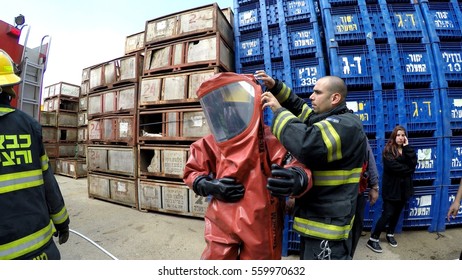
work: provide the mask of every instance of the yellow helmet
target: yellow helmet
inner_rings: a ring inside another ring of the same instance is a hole
[[[21,82],[21,78],[15,74],[14,69],[14,63],[10,56],[4,51],[0,48],[0,93],[4,92],[14,97],[16,95],[12,87],[13,86]]]

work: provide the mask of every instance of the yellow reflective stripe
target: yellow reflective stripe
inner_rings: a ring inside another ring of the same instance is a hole
[[[9,113],[15,111],[15,109],[11,108],[0,107],[0,112],[5,113]]]
[[[40,186],[44,184],[42,172],[41,168],[36,170],[26,171],[0,175],[0,194],[19,190],[27,188]]]
[[[352,225],[354,220],[354,216],[349,225],[341,226],[323,223],[301,218],[299,217],[294,217],[293,229],[306,235],[323,239],[332,240],[339,240],[348,239],[349,233],[352,227]]]
[[[362,166],[358,168],[355,168],[351,170],[339,170],[317,171],[312,171],[313,179],[313,186],[340,186],[346,184],[353,184],[359,182],[362,170]]]
[[[290,112],[286,110],[285,110],[281,112],[274,121],[274,122],[272,130],[273,133],[280,141],[282,130],[289,120],[294,119],[296,119],[296,117]]]
[[[61,224],[67,220],[68,216],[67,210],[64,206],[58,213],[50,215],[53,221],[54,224]]]
[[[48,167],[49,160],[48,156],[46,154],[42,156],[41,156],[40,160],[41,162],[42,170],[45,171],[47,170],[49,166]]]
[[[302,107],[302,111],[300,115],[297,117],[303,122],[305,122],[309,115],[312,111],[312,109],[305,103]]]
[[[50,222],[47,226],[40,230],[34,233],[9,243],[3,244],[0,245],[0,259],[4,260],[9,259],[14,259],[27,254],[36,250],[42,247],[47,244],[52,237],[54,227],[53,229],[51,219]]]
[[[282,88],[279,93],[277,93],[276,97],[280,104],[284,102],[289,98],[290,94],[290,88],[285,85],[287,84],[282,83]]]
[[[327,148],[327,161],[330,162],[338,160],[342,158],[340,137],[333,127],[329,121],[325,120],[313,124],[321,130],[322,138]]]

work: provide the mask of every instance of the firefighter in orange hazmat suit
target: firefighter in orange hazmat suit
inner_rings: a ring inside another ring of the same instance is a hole
[[[184,182],[198,195],[211,197],[205,216],[205,235],[206,247],[200,259],[245,259],[249,260],[268,259],[280,259],[282,252],[282,233],[284,216],[285,196],[299,197],[311,189],[311,172],[293,158],[271,133],[268,126],[264,125],[261,101],[262,89],[252,76],[227,72],[218,74],[203,82],[199,88],[197,94],[212,134],[199,139],[190,146],[190,156],[184,170]]]

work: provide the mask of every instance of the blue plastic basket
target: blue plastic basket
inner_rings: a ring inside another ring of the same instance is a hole
[[[450,144],[449,155],[445,157],[445,164],[449,167],[450,175],[449,175],[451,179],[457,179],[462,178],[462,136],[454,136],[450,137]]]
[[[431,50],[430,45],[426,44],[414,43],[402,43],[397,45],[399,54],[401,71],[403,76],[403,81],[405,85],[413,86],[426,87],[430,87],[433,82],[437,87],[437,79],[436,75],[432,75],[433,62],[431,58]]]
[[[442,196],[442,200],[440,214],[441,217],[444,218],[445,224],[447,226],[455,225],[459,225],[462,224],[462,204],[461,206],[455,218],[455,219],[450,218],[452,219],[448,222],[446,218],[450,206],[454,200],[458,190],[459,185],[452,185],[448,186],[443,186]]]
[[[275,0],[265,0],[266,4],[266,11],[267,21],[267,25],[270,26],[278,25],[279,23],[279,11],[277,3],[279,1]]]
[[[391,49],[389,44],[375,44],[376,48],[379,68],[381,80],[381,83],[384,88],[390,88],[396,84],[396,80],[395,75],[396,75],[395,66],[393,60]]]
[[[284,223],[283,236],[283,241],[282,243],[283,247],[282,252],[282,256],[287,256],[291,253],[294,253],[299,254],[300,248],[300,238],[299,234],[294,231],[293,228],[293,220],[291,216],[287,215],[285,215]]]
[[[264,58],[263,42],[262,37],[262,31],[254,31],[256,32],[244,33],[237,39],[238,43],[238,52],[237,54],[241,63],[244,64],[263,62]]]
[[[383,108],[384,116],[384,128],[385,132],[391,132],[398,123],[399,125],[398,102],[398,91],[396,90],[383,90],[382,93]]]
[[[435,57],[437,61],[441,62],[442,66],[442,70],[444,74],[445,79],[448,86],[458,86],[462,85],[462,42],[442,42],[433,46],[436,51]]]
[[[282,57],[283,49],[282,51],[283,42],[281,36],[281,32],[279,27],[272,27],[268,29],[269,40],[270,44],[270,50],[271,58],[274,59],[280,58]]]
[[[439,109],[438,90],[428,89],[417,89],[413,90],[404,90],[404,94],[406,113],[407,132],[422,133],[434,133],[437,129],[437,117]]]
[[[362,15],[359,6],[341,6],[337,7],[331,7],[331,13],[332,23],[331,23],[334,27],[334,37],[338,44],[346,45],[347,44],[364,44],[366,40],[366,36],[365,34]]]
[[[424,1],[421,5],[423,13],[423,17],[428,27],[430,34],[433,34],[442,41],[447,40],[458,40],[462,39],[462,33],[461,26],[456,13],[454,5],[456,2],[431,2],[425,3]]]
[[[407,228],[428,227],[431,229],[436,230],[436,228],[440,211],[440,205],[441,187],[429,186],[423,186],[419,187],[414,187],[414,194],[409,200],[405,207],[404,212],[403,228]]]
[[[444,156],[439,151],[441,150],[442,140],[441,138],[433,138],[424,137],[420,138],[409,138],[409,143],[414,149],[417,155],[418,161],[414,175],[413,179],[425,181],[430,180],[436,180],[438,175],[437,167],[439,167],[439,163],[438,158]]]
[[[337,60],[330,60],[331,66],[330,70],[340,71],[337,75],[343,78],[348,87],[354,89],[358,88],[363,89],[372,89],[373,85],[373,80],[372,76],[371,63],[368,47],[367,45],[352,45],[348,46],[340,46],[330,51],[337,51]]]
[[[243,32],[248,32],[252,31],[261,30],[261,22],[260,7],[258,2],[256,3],[251,3],[247,5],[243,6],[239,6],[237,9],[238,13],[238,31],[242,33]]]
[[[238,68],[236,72],[242,74],[253,74],[258,70],[265,70],[265,64],[261,63],[257,63],[259,64],[254,64],[244,65],[240,68]]]
[[[306,58],[302,59],[297,59],[291,60],[291,75],[293,85],[292,90],[293,92],[301,97],[307,97],[312,94],[312,90],[317,80],[325,75],[325,69],[324,60],[320,58]]]
[[[367,134],[376,133],[376,113],[375,109],[376,109],[373,91],[364,91],[362,92],[350,91],[347,96],[346,100],[348,108],[352,110],[361,120],[363,124],[364,129]]]
[[[296,58],[302,56],[307,57],[311,57],[316,56],[317,52],[322,51],[322,43],[319,36],[320,31],[317,24],[309,23],[298,23],[291,25],[287,25],[287,33],[289,53],[291,58]]]
[[[373,32],[373,37],[376,42],[386,42],[388,38],[385,25],[386,24],[384,19],[383,16],[380,5],[374,4],[369,4],[371,5],[367,5],[367,8],[370,20],[372,32]]]
[[[448,115],[450,125],[450,129],[455,132],[458,131],[462,131],[462,88],[448,88],[441,93],[447,95],[447,100],[448,104],[444,104],[442,107],[450,111]]]
[[[316,14],[314,6],[312,0],[283,0],[283,5],[285,20],[286,23],[305,22],[309,21],[311,22],[316,21]]]
[[[424,29],[421,12],[417,9],[418,5],[412,4],[408,1],[408,3],[387,4],[387,6],[391,21],[395,37],[398,42],[420,42],[423,37],[424,33]]]
[[[356,0],[321,0],[323,1],[327,1],[330,5],[335,6],[342,6],[353,5],[357,5],[358,3],[358,1]]]

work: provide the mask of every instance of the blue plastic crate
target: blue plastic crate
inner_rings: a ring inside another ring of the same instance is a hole
[[[361,120],[363,124],[364,129],[367,134],[376,133],[376,109],[373,91],[356,92],[350,91],[347,96],[346,103],[347,101],[347,107],[353,111]]]
[[[417,89],[413,90],[404,90],[405,108],[406,114],[407,132],[421,133],[436,132],[437,128],[437,116],[440,108],[439,103],[438,90],[428,89]]]
[[[384,126],[385,132],[391,132],[394,128],[395,126],[399,124],[399,116],[398,111],[399,113],[398,104],[398,91],[396,90],[383,90],[382,93],[383,108],[384,116]]]
[[[450,167],[449,168],[449,177],[452,179],[457,179],[462,178],[462,136],[452,136],[449,141],[450,143],[449,155],[445,157],[445,163],[443,163]]]
[[[411,4],[408,0],[407,3],[388,4],[387,6],[390,17],[395,39],[400,42],[420,42],[426,33],[424,29],[422,17],[420,10],[417,9],[418,5],[416,4]]]
[[[306,97],[310,95],[315,84],[317,80],[325,75],[325,69],[324,60],[321,58],[306,58],[302,59],[295,59],[290,61],[291,65],[292,91],[301,97]]]
[[[242,33],[243,32],[247,32],[252,31],[261,30],[261,24],[260,6],[258,2],[256,3],[251,3],[247,5],[243,6],[239,6],[237,9],[238,13],[238,31]]]
[[[440,94],[447,94],[447,100],[448,104],[445,104],[441,107],[449,110],[449,114],[447,116],[449,119],[450,129],[453,131],[462,131],[462,88],[449,88],[445,90]]]
[[[353,5],[357,5],[358,3],[358,1],[356,0],[321,0],[323,1],[327,1],[330,5],[335,6],[342,6]]]
[[[257,2],[258,4],[259,0],[237,0],[238,7],[239,6],[245,5],[247,4]]]
[[[318,52],[322,51],[322,43],[319,35],[320,31],[317,23],[299,23],[291,25],[287,25],[287,32],[289,53],[291,58],[296,58],[301,56],[306,57],[311,57],[316,56]]]
[[[421,5],[423,15],[423,19],[425,20],[432,41],[449,40],[458,40],[462,39],[462,32],[460,23],[455,10],[454,4],[458,4],[453,2],[422,2]]]
[[[290,215],[285,215],[284,222],[283,236],[282,247],[282,256],[287,256],[291,253],[294,253],[299,254],[300,250],[300,238],[299,234],[294,231],[293,228],[293,219]]]
[[[390,88],[396,84],[396,71],[394,71],[395,67],[393,60],[391,48],[390,44],[376,44],[376,48],[379,68],[380,73],[381,83],[384,88]]]
[[[238,43],[238,51],[237,55],[239,58],[240,63],[244,64],[253,63],[263,62],[264,58],[264,53],[262,33],[261,31],[255,31],[257,32],[244,33],[237,39]]]
[[[266,6],[267,25],[270,26],[278,25],[279,23],[279,11],[277,3],[279,1],[275,0],[265,0]]]
[[[414,188],[414,194],[409,200],[405,207],[404,212],[404,217],[402,227],[404,228],[408,228],[429,227],[429,231],[436,231],[436,229],[440,211],[440,207],[441,187],[429,186],[418,186]]]
[[[409,138],[409,144],[414,148],[417,155],[418,160],[413,178],[415,180],[436,180],[438,175],[438,166],[440,169],[438,158],[443,156],[441,147],[442,143],[442,138],[433,138],[423,137],[421,138]]]
[[[385,25],[386,23],[383,17],[382,11],[380,5],[374,4],[369,4],[371,5],[367,5],[367,9],[370,20],[373,37],[376,42],[386,42],[388,38]]]
[[[445,87],[448,86],[458,86],[462,85],[462,42],[441,42],[438,44],[433,44],[432,46],[435,52],[435,59],[437,63],[441,63],[439,70],[444,72],[444,76],[445,80],[441,85]]]
[[[364,44],[366,40],[366,35],[364,29],[364,21],[362,17],[361,11],[359,6],[341,6],[337,7],[331,7],[331,15],[332,23],[328,23],[333,25],[334,37],[338,44]]]
[[[283,43],[281,35],[281,31],[279,27],[272,27],[268,29],[268,30],[270,46],[270,55],[272,59],[276,59],[282,57],[283,50],[282,49]]]
[[[316,13],[314,5],[311,0],[283,0],[283,5],[285,20],[286,23],[305,22],[309,21],[311,22],[316,21]]]
[[[238,68],[236,72],[240,74],[253,74],[258,70],[265,70],[265,64],[261,63],[257,64],[254,64],[244,65],[240,68]]]
[[[432,72],[433,62],[431,56],[431,49],[429,44],[411,43],[401,43],[397,46],[400,60],[400,64],[404,84],[406,85],[424,87],[431,87],[432,82],[435,88],[437,87],[437,76]]]
[[[446,218],[450,205],[454,202],[458,189],[459,185],[452,185],[448,186],[443,186],[442,196],[442,200],[440,214],[442,220],[444,217],[444,221],[446,226],[451,225],[458,225],[462,224],[462,204],[460,207],[455,219],[450,218],[452,219],[448,222]]]
[[[330,60],[331,67],[330,68],[334,75],[341,77],[345,82],[349,88],[373,89],[373,81],[370,56],[368,46],[366,45],[351,45],[349,46],[340,46],[336,48],[331,48],[331,51],[336,53],[330,56],[334,58]]]

